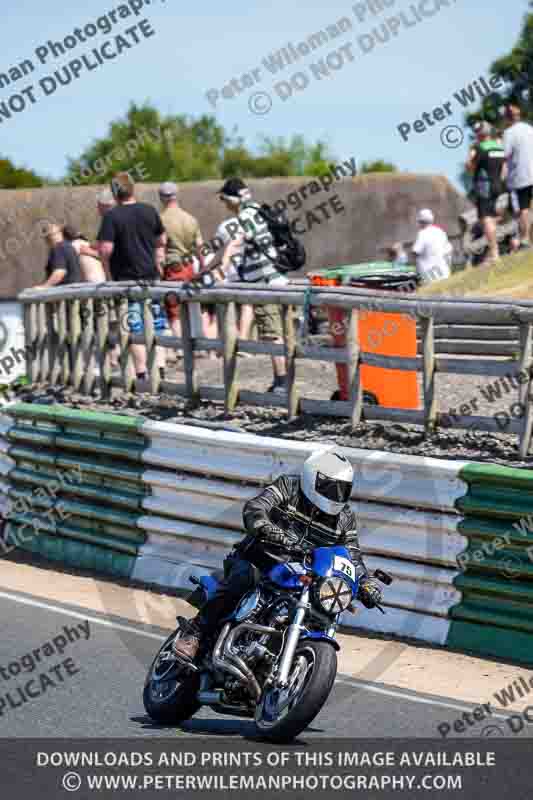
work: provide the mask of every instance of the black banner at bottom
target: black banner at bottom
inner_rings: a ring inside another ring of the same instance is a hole
[[[471,739],[467,741],[334,739],[298,741],[289,745],[275,745],[252,739],[197,738],[180,735],[175,738],[147,739],[0,739],[0,754],[3,771],[2,786],[6,797],[22,800],[55,800],[68,797],[89,798],[193,798],[240,797],[329,798],[422,798],[429,796],[460,799],[483,796],[484,800],[499,800],[505,794],[516,800],[531,798],[530,740]]]

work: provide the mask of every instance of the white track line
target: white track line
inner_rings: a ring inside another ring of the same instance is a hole
[[[166,637],[147,631],[129,626],[116,623],[112,621],[69,610],[61,607],[15,595],[3,592],[0,592],[0,598],[11,600],[22,604],[31,606],[66,615],[114,629],[145,636],[162,642]]]
[[[76,618],[117,630],[123,631],[158,640],[163,642],[166,637],[141,629],[121,624],[108,620],[69,610],[62,607],[4,592],[0,592],[0,598],[14,601],[21,604],[39,608]],[[359,681],[348,677],[341,677],[336,679],[336,683],[349,685],[362,690],[391,697],[400,698],[412,702],[443,707],[461,711],[471,711],[474,705],[459,705],[408,694]],[[508,717],[493,712],[492,716],[504,719]]]
[[[388,689],[372,684],[361,682],[349,677],[336,678],[336,683],[349,685],[370,692],[408,700],[417,703],[439,706],[461,711],[471,711],[476,705],[464,705],[454,704],[422,697]],[[507,716],[493,712],[491,716],[507,720]]]

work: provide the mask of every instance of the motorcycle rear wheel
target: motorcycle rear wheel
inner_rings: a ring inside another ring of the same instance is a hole
[[[179,631],[179,627],[166,640],[157,654],[148,672],[143,692],[143,703],[146,711],[153,720],[163,723],[179,723],[191,718],[198,710],[200,706],[196,699],[200,681],[198,674],[183,667],[171,658],[171,645]]]
[[[297,649],[289,679],[287,690],[267,689],[263,694],[256,708],[255,721],[257,735],[279,743],[287,743],[297,737],[312,721],[318,714],[328,698],[334,683],[337,669],[337,659],[336,652],[330,643],[322,641],[304,641]]]

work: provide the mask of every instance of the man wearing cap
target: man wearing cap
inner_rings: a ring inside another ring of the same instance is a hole
[[[289,280],[276,268],[277,252],[273,242],[273,238],[266,222],[261,215],[259,204],[252,201],[252,197],[249,187],[239,178],[228,179],[219,191],[219,197],[232,216],[221,224],[216,235],[224,244],[225,248],[221,267],[229,280],[251,283],[265,283],[273,287],[286,285]],[[254,305],[254,314],[259,340],[282,344],[283,337],[280,305]],[[281,356],[272,356],[274,382],[267,391],[277,393],[284,393],[286,389],[286,370],[285,359]]]
[[[478,215],[483,227],[489,248],[487,263],[494,263],[499,257],[496,222],[497,211],[496,206],[498,199],[504,191],[503,177],[505,166],[505,157],[503,147],[494,137],[492,126],[487,122],[483,121],[476,124],[474,128],[478,142],[471,148],[466,167],[467,171],[473,175],[473,190],[476,196]]]
[[[178,188],[174,182],[165,182],[159,186],[159,197],[163,209],[161,217],[167,236],[164,264],[164,280],[186,282],[190,281],[199,269],[198,253],[203,241],[198,220],[179,206],[177,199]],[[175,336],[181,337],[180,314],[179,316],[180,305],[171,291],[166,298],[166,310],[169,323]]]
[[[529,211],[533,194],[533,126],[521,120],[521,110],[517,103],[512,102],[506,107],[505,118],[507,126],[504,135],[503,143],[508,172],[507,183],[509,190],[515,194],[519,222],[520,248],[527,248],[531,247],[529,232]]]
[[[419,211],[417,215],[417,221],[419,228],[419,232],[412,249],[416,257],[416,264],[418,273],[423,284],[427,284],[437,280],[441,280],[450,277],[450,264],[452,247],[444,230],[434,224],[434,216],[432,211],[426,208]]]
[[[134,183],[127,172],[116,173],[111,182],[111,189],[117,204],[103,216],[98,236],[98,248],[106,274],[116,281],[155,281],[162,275],[164,254],[166,239],[164,227],[157,211],[151,206],[136,200]],[[128,323],[130,331],[134,334],[141,334],[144,329],[143,303],[136,300],[128,300]],[[131,350],[138,380],[147,380],[147,361],[146,346],[139,344],[131,344]],[[166,321],[159,302],[152,302],[152,309],[156,333],[160,334],[166,328]],[[162,354],[158,352],[158,361],[162,361]]]

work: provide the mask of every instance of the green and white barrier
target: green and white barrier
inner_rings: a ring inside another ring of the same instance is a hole
[[[451,610],[452,623],[449,638],[450,646],[495,656],[533,662],[533,472],[525,469],[513,469],[490,464],[468,464],[460,471],[461,478],[468,484],[468,492],[456,503],[463,516],[458,529],[468,540],[468,548],[459,556],[463,571],[454,582],[462,595],[462,601]]]
[[[119,576],[130,577],[138,550],[146,537],[137,524],[146,488],[142,480],[141,454],[144,448],[144,438],[138,430],[141,421],[123,416],[80,411],[62,407],[33,404],[18,404],[4,409],[11,421],[2,431],[4,453],[12,462],[6,474],[9,506],[4,534],[4,547],[15,546],[73,566],[103,571]]]
[[[242,505],[281,473],[298,471],[306,457],[320,445],[146,421],[139,417],[71,410],[65,407],[18,404],[7,408],[0,422],[0,498],[9,499],[5,536],[6,542],[79,567],[98,570],[165,587],[190,589],[189,576],[220,567],[225,554],[242,536]],[[391,572],[395,582],[384,591],[387,615],[365,610],[341,620],[347,626],[411,637],[474,652],[533,662],[533,531],[533,475],[527,470],[343,448],[357,475],[351,501],[357,515],[362,549],[368,566]],[[47,497],[47,487],[75,471],[79,480],[61,480],[54,497]]]

